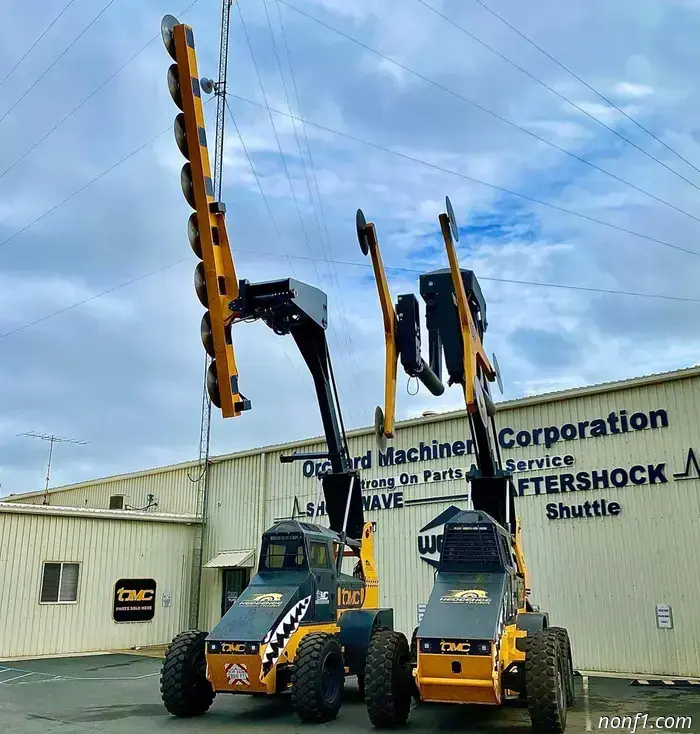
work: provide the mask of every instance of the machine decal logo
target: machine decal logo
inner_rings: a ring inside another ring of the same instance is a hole
[[[470,650],[470,643],[465,641],[461,642],[454,641],[440,640],[440,651],[443,653],[468,654]]]
[[[450,590],[440,598],[440,602],[449,603],[488,604],[490,604],[491,600],[486,591],[479,589],[471,589],[469,590]]]
[[[229,684],[236,686],[249,686],[250,682],[246,664],[230,663],[224,666]]]
[[[268,592],[264,593],[253,594],[250,598],[246,599],[239,604],[242,606],[256,606],[271,607],[280,606],[282,603],[283,594],[275,592]]]
[[[316,593],[316,604],[326,605],[330,603],[329,592],[325,591],[317,590]]]
[[[311,596],[307,596],[292,607],[284,616],[274,630],[267,633],[264,639],[265,646],[260,676],[261,681],[268,675],[278,660],[306,613],[311,603]]]
[[[337,605],[338,609],[358,608],[362,606],[365,596],[365,587],[356,589],[338,587],[337,592]]]

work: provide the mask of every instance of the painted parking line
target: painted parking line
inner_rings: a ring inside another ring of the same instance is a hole
[[[37,671],[33,671],[25,669],[0,666],[0,675],[10,672],[23,674],[8,679],[4,679],[0,680],[0,685],[30,676],[41,676],[48,680],[43,680],[40,682],[49,682],[62,680],[71,681],[120,681],[139,680],[160,675],[160,671],[136,676],[122,676],[106,677],[92,676],[88,677],[76,676],[67,676],[54,673],[48,673]],[[26,681],[34,683],[38,681]]]
[[[13,681],[19,680],[35,674],[32,672],[28,672],[23,674],[7,679],[0,680],[0,685],[4,685]]]

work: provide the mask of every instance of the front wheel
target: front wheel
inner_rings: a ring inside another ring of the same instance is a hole
[[[568,667],[562,654],[562,647],[559,635],[556,630],[547,629],[528,634],[528,640],[525,663],[526,693],[533,734],[563,734],[566,727],[567,712],[566,675]]]
[[[369,718],[375,728],[393,728],[403,725],[407,722],[410,711],[411,697],[411,689],[409,677],[411,672],[409,643],[402,633],[394,631],[382,631],[372,635],[367,652],[365,699]]]
[[[561,648],[561,652],[566,668],[565,683],[567,704],[567,708],[572,708],[575,704],[576,699],[575,694],[575,689],[574,674],[570,641],[568,632],[565,628],[557,627],[550,627],[549,629],[555,632],[559,640]]]
[[[344,690],[345,671],[341,645],[336,636],[328,633],[310,633],[303,637],[297,649],[291,676],[291,697],[293,707],[302,722],[309,723],[323,723],[336,718],[340,709]]]
[[[173,640],[167,650],[161,667],[160,688],[162,700],[168,712],[179,717],[189,717],[203,715],[210,707],[216,694],[206,677],[205,641],[208,633],[195,630],[179,633]]]

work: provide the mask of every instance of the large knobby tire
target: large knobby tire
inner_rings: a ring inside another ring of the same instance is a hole
[[[328,633],[310,633],[303,637],[297,649],[291,675],[291,698],[293,707],[302,722],[323,723],[336,718],[341,707],[344,690],[345,673],[342,648],[336,636]]]
[[[407,722],[410,711],[411,698],[410,673],[410,653],[408,641],[402,633],[394,631],[381,631],[372,635],[367,654],[365,696],[368,715],[373,726],[379,728],[393,728],[403,725]]]
[[[568,632],[565,628],[557,627],[550,627],[549,629],[557,634],[561,648],[561,653],[564,658],[566,666],[566,671],[565,682],[566,688],[567,708],[572,708],[575,704],[576,700],[575,693],[575,683],[571,649],[570,640]]]
[[[567,714],[565,677],[567,668],[561,652],[561,645],[559,635],[555,630],[546,629],[527,635],[528,640],[525,664],[527,702],[532,725],[533,734],[561,734],[565,731]]]
[[[173,640],[167,650],[161,667],[160,688],[162,700],[168,712],[179,717],[189,717],[203,715],[210,707],[216,694],[206,677],[205,640],[208,633],[194,630],[179,633]]]

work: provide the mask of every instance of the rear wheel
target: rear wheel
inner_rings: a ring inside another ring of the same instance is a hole
[[[408,641],[402,633],[394,631],[383,631],[374,634],[371,638],[367,654],[365,699],[369,718],[374,727],[393,728],[406,724],[409,715],[411,699],[410,677],[410,653]]]
[[[297,649],[291,676],[291,697],[293,707],[301,721],[308,723],[323,723],[336,718],[341,706],[344,689],[345,672],[341,645],[336,636],[328,633],[310,633],[303,637]]]
[[[561,653],[566,666],[565,684],[566,690],[567,708],[572,708],[575,704],[575,689],[574,674],[570,641],[568,632],[565,628],[555,627],[549,627],[550,631],[556,632],[561,648]]]
[[[160,688],[162,700],[168,712],[179,717],[190,717],[204,714],[210,707],[216,694],[206,677],[205,641],[207,636],[206,632],[193,630],[180,633],[173,640],[167,650],[161,667]]]
[[[525,669],[527,700],[533,734],[561,734],[565,731],[567,714],[566,695],[566,678],[567,666],[564,659],[559,635],[556,630],[546,629],[528,635]]]

